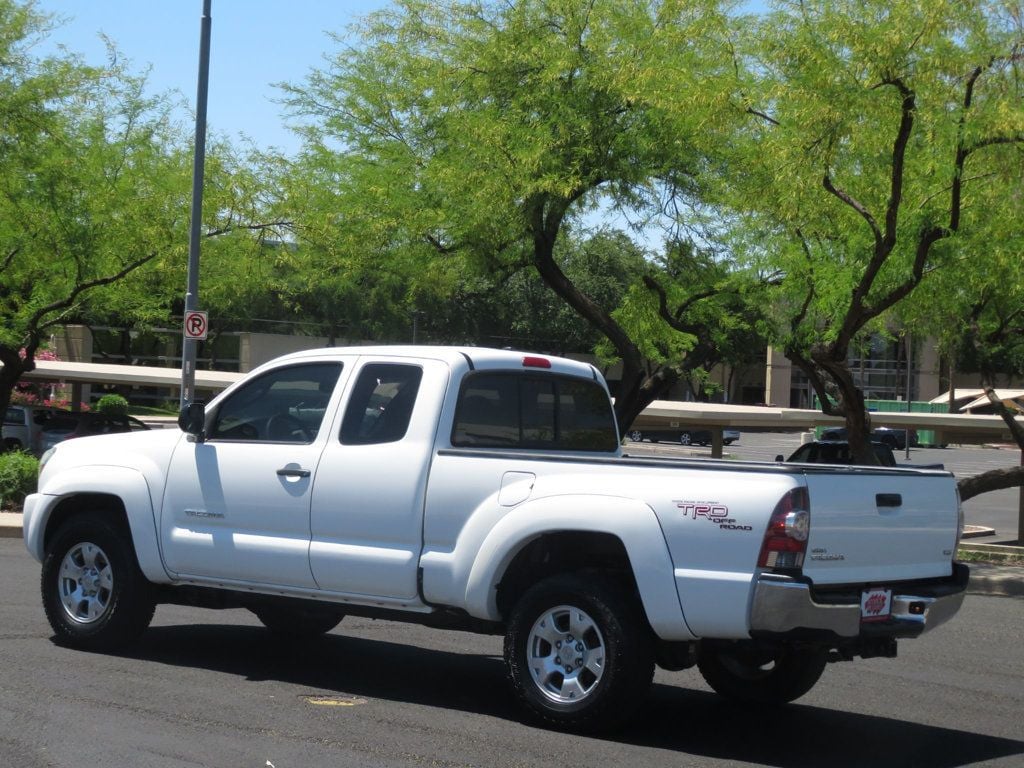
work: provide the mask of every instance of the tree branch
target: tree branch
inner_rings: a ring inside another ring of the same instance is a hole
[[[51,313],[71,307],[79,296],[84,292],[90,289],[110,284],[123,278],[142,265],[152,260],[157,256],[157,252],[153,252],[127,264],[117,273],[103,277],[81,282],[74,288],[66,298],[51,303],[40,308],[31,316],[26,324],[30,331],[38,327],[45,316]]]
[[[671,327],[678,332],[696,335],[696,327],[684,324],[680,319],[687,310],[699,301],[717,295],[719,291],[712,289],[697,293],[687,298],[673,313],[669,310],[667,302],[667,295],[663,287],[649,275],[644,275],[642,279],[646,288],[657,295],[659,303],[659,316]]]
[[[886,210],[884,246],[887,254],[896,243],[899,208],[902,198],[906,149],[912,132],[915,106],[915,94],[898,78],[887,83],[897,88],[902,96],[900,125],[894,142],[892,156],[892,167],[890,183],[890,195]]]
[[[253,224],[237,224],[224,226],[204,233],[203,237],[210,238],[229,233],[237,229],[252,231],[260,231],[279,228],[286,228],[290,229],[294,226],[294,222],[290,220],[280,220],[263,223]]]
[[[14,259],[20,251],[20,247],[16,247],[7,254],[4,259],[3,265],[0,269],[0,271],[4,271],[9,268],[12,263]]]
[[[874,236],[876,253],[880,250],[883,239],[883,235],[871,213],[867,210],[865,206],[844,191],[834,186],[827,171],[822,180],[823,187],[830,193],[857,212],[868,224]]]

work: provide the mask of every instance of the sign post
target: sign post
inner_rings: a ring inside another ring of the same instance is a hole
[[[211,0],[203,0],[197,93],[195,137],[188,267],[188,284],[185,299],[185,324],[183,338],[182,369],[182,382],[180,404],[182,411],[193,402],[197,348],[198,341],[206,338],[206,315],[197,311],[200,243],[205,152],[207,103],[209,73],[211,16]],[[201,335],[189,332],[199,320],[201,315]]]

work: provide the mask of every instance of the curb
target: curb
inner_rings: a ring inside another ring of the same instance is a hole
[[[0,538],[23,538],[22,527],[22,514],[18,512],[0,512]]]
[[[1016,597],[1024,597],[1024,569],[1010,566],[1001,566],[976,563],[969,563],[970,577],[966,593],[993,596]]]

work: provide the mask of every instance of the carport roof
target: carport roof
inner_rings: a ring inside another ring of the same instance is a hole
[[[24,379],[99,384],[112,382],[140,386],[158,386],[181,387],[181,370],[177,368],[163,368],[146,366],[37,360],[35,370],[25,375]],[[195,376],[195,387],[202,389],[219,390],[227,388],[243,375],[233,372],[197,370]]]

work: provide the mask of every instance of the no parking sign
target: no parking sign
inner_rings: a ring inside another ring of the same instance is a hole
[[[208,313],[201,311],[190,311],[185,314],[184,323],[184,332],[186,339],[199,340],[206,340],[208,327]]]

